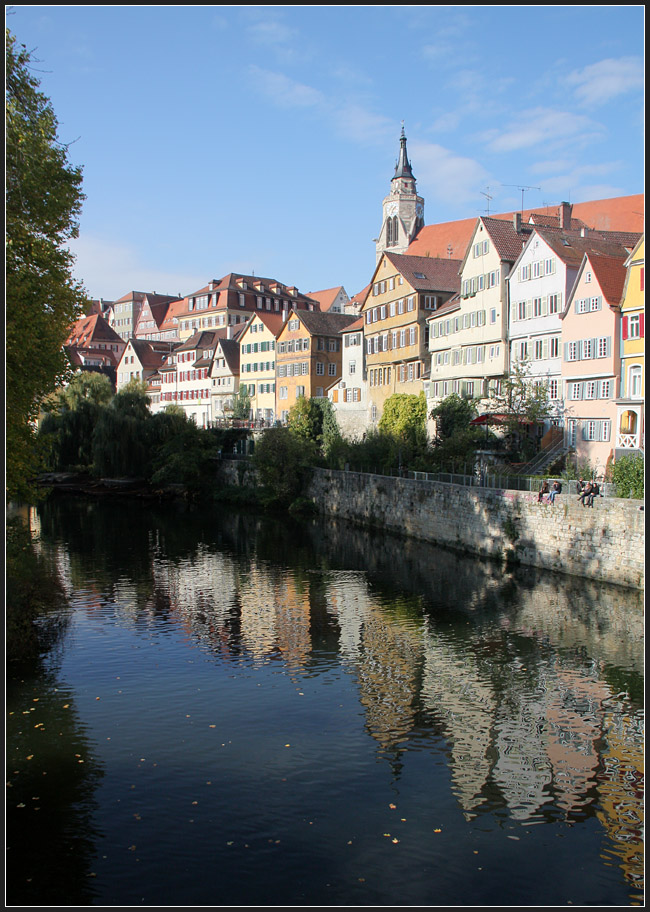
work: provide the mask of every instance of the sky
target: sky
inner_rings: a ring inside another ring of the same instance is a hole
[[[33,54],[33,72],[53,106],[71,164],[83,167],[84,205],[74,250],[74,274],[92,298],[116,299],[132,290],[187,295],[233,271],[274,279],[307,293],[341,286],[352,297],[371,281],[375,265],[375,243],[398,154],[402,123],[427,225],[520,209],[557,204],[629,195],[644,192],[644,6],[395,6],[122,6],[12,5],[5,16],[8,28]]]

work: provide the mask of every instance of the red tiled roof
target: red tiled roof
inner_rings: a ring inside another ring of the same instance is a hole
[[[308,293],[308,297],[309,297],[315,300],[319,303],[321,311],[327,311],[330,309],[340,292],[346,292],[342,285],[329,289]]]
[[[629,196],[572,204],[572,219],[579,220],[591,228],[608,231],[644,232],[644,193]],[[409,246],[407,255],[450,257],[464,257],[478,218],[469,218],[443,223],[424,226]],[[522,222],[527,222],[533,215],[559,218],[560,206],[549,206],[544,213],[534,209],[524,210],[521,214]],[[490,217],[512,222],[515,212],[494,215]]]
[[[356,320],[340,332],[352,332],[360,330],[364,328],[365,322],[363,316],[356,318]]]
[[[437,257],[417,256],[405,254],[397,254],[386,251],[384,255],[404,277],[415,290],[445,291],[454,292],[460,290],[460,278],[459,271],[463,260]]]
[[[80,318],[73,326],[66,341],[65,345],[75,345],[81,347],[87,347],[91,346],[93,342],[103,341],[104,342],[123,342],[120,336],[112,329],[104,318],[99,314],[93,314]]]
[[[307,311],[300,309],[295,309],[292,314],[298,317],[309,333],[316,335],[336,335],[348,327],[359,318],[355,315],[351,315],[327,312],[323,313],[315,311]]]
[[[588,261],[598,281],[604,297],[610,305],[620,305],[623,293],[627,271],[625,265],[625,259],[595,254],[587,254]]]

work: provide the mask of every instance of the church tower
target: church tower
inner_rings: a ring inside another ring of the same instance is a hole
[[[406,137],[402,126],[399,157],[391,183],[390,194],[383,200],[383,222],[380,234],[376,241],[376,262],[378,263],[384,251],[399,253],[405,253],[410,243],[424,224],[424,199],[417,195],[415,178],[408,158],[406,146]]]

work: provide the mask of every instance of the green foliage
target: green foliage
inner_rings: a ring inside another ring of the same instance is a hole
[[[310,441],[319,447],[322,439],[323,417],[323,411],[319,408],[315,399],[299,396],[289,411],[287,422],[291,434],[296,438],[305,441]]]
[[[207,495],[214,483],[215,467],[218,451],[218,442],[209,430],[197,427],[192,421],[187,420],[183,427],[177,427],[164,443],[157,448],[151,464],[151,484],[158,486],[164,486],[172,484],[182,484],[192,499]]]
[[[393,394],[385,402],[382,416],[379,423],[379,431],[412,448],[426,446],[426,421],[427,411],[426,400],[423,390],[419,395],[411,394]]]
[[[644,499],[644,457],[638,454],[620,457],[613,465],[611,470],[612,480],[615,486],[616,496],[623,498]]]
[[[288,427],[292,434],[299,439],[313,443],[319,452],[327,459],[339,445],[342,439],[336,418],[335,412],[329,399],[323,398],[307,398],[300,396],[289,412],[288,419]]]
[[[307,475],[307,470],[317,462],[317,448],[313,441],[298,437],[288,428],[280,427],[269,429],[263,434],[256,447],[253,460],[263,486],[262,501],[267,506],[287,507],[301,494]]]
[[[130,411],[130,403],[119,402],[101,410],[92,437],[92,448],[94,472],[101,477],[115,478],[126,477],[144,478],[148,473],[150,453],[147,437],[147,419]],[[114,402],[119,399],[116,395]]]
[[[25,47],[17,45],[15,37],[6,30],[6,284],[5,344],[6,348],[6,483],[8,497],[27,496],[30,492],[30,480],[40,467],[41,449],[35,445],[35,424],[42,401],[70,371],[63,348],[71,326],[81,314],[86,297],[82,287],[72,279],[71,270],[74,260],[67,246],[70,239],[76,237],[83,196],[81,170],[68,164],[68,149],[57,138],[58,124],[49,100],[39,91],[39,81],[30,73],[31,59]]]
[[[233,403],[233,410],[232,417],[236,419],[241,419],[245,420],[250,418],[251,408],[251,400],[247,388],[245,384],[240,384],[237,393],[234,398]]]
[[[548,383],[535,383],[531,378],[531,369],[530,360],[515,361],[507,378],[501,382],[501,393],[494,397],[497,412],[507,417],[506,425],[510,434],[517,434],[523,424],[541,424],[551,416],[551,405],[548,395]]]
[[[470,423],[476,415],[476,409],[470,401],[461,397],[456,394],[452,394],[444,399],[431,413],[431,417],[436,420],[436,439],[440,443],[456,435],[470,430]]]
[[[92,469],[93,461],[93,433],[102,410],[113,398],[112,388],[107,376],[98,373],[83,371],[74,375],[69,384],[56,390],[44,404],[45,414],[41,422],[38,439],[46,448],[45,466],[53,470]]]

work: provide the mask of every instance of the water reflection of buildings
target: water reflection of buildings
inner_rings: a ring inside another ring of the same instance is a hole
[[[643,613],[636,609],[635,597],[614,589],[604,597],[601,586],[528,574],[505,578],[490,565],[482,566],[454,555],[406,543],[397,562],[394,539],[355,532],[347,538],[330,527],[319,531],[328,569],[316,569],[311,552],[302,563],[310,569],[291,569],[263,559],[255,528],[246,529],[246,558],[200,544],[187,556],[172,561],[161,548],[154,553],[147,597],[127,579],[117,580],[114,591],[128,612],[136,606],[141,617],[162,607],[192,642],[228,661],[283,662],[289,670],[330,668],[321,644],[334,644],[338,664],[355,676],[368,733],[376,740],[381,755],[393,758],[417,738],[419,749],[444,750],[452,777],[454,793],[467,819],[505,806],[518,821],[534,821],[559,810],[569,818],[597,811],[615,855],[632,883],[639,874],[640,828],[638,818],[642,738],[635,718],[619,728],[605,669],[611,665],[643,673]],[[61,568],[70,576],[64,551],[60,552]]]

